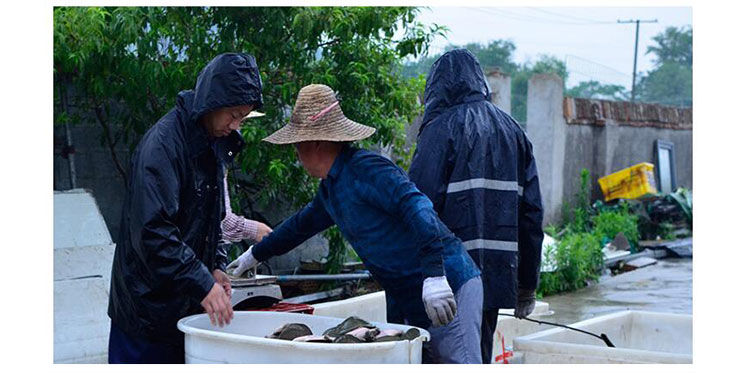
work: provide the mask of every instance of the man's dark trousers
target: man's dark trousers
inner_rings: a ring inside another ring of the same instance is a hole
[[[499,309],[483,309],[481,332],[481,341],[482,363],[485,364],[492,364],[492,350],[494,339],[494,334],[497,322]]]
[[[141,337],[135,337],[127,334],[116,326],[113,322],[111,325],[109,343],[108,363],[113,364],[184,364],[184,338],[180,338],[180,340],[170,344],[154,342]]]

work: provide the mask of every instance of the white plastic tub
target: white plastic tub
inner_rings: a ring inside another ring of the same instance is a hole
[[[515,338],[513,343],[515,357],[522,363],[692,363],[692,315],[661,313],[638,311],[623,311],[571,324],[570,326],[598,334],[605,333],[616,347],[609,348],[599,339],[586,334],[558,327]]]
[[[498,315],[494,336],[492,359],[491,363],[503,363],[506,359],[510,361],[513,356],[513,342],[514,338],[534,333],[550,327],[509,316]],[[554,314],[549,308],[548,303],[536,300],[533,312],[528,316],[535,319]],[[500,309],[497,313],[509,314],[513,314],[515,309]]]
[[[317,335],[321,335],[325,330],[341,323],[344,319],[303,314],[275,312],[239,311],[234,313],[234,318],[230,325],[220,328],[211,325],[208,316],[204,314],[191,316],[181,319],[178,323],[178,329],[185,333],[185,353],[186,363],[383,363],[420,364],[422,356],[422,343],[429,340],[429,332],[420,328],[421,337],[411,341],[401,341],[355,344],[343,344],[296,342],[264,338],[286,323],[304,323]],[[382,329],[408,330],[411,326],[373,322],[370,323]]]
[[[337,301],[314,304],[314,315],[345,318],[351,316],[356,316],[371,322],[386,322],[386,304],[384,291],[372,293]]]

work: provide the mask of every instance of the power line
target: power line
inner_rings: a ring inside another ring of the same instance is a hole
[[[526,7],[526,8],[534,11],[548,14],[557,16],[563,18],[575,20],[582,21],[589,23],[600,24],[613,24],[616,22],[606,21],[602,21],[594,20],[587,18],[583,18],[565,14],[550,11],[538,8],[530,7]]]
[[[490,15],[497,16],[519,21],[537,23],[571,25],[585,25],[608,24],[614,24],[617,22],[568,22],[546,18],[542,18],[526,14],[516,13],[503,9],[501,10],[496,8],[468,7],[464,7],[464,8]]]
[[[489,11],[495,14],[513,19],[529,22],[542,23],[549,24],[578,25],[586,25],[590,23],[572,22],[567,22],[546,18],[536,17],[531,15],[525,14],[517,13],[504,9],[502,10],[498,9],[488,8],[488,12]]]
[[[625,24],[636,23],[635,47],[633,68],[632,79],[631,98],[631,102],[635,102],[635,96],[636,86],[635,88],[637,62],[638,50],[639,28],[641,22],[646,23],[657,23],[658,21],[657,19],[649,20],[640,20],[642,19],[622,21],[618,19],[617,23]]]

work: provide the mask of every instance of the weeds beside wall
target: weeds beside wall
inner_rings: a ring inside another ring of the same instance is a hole
[[[604,268],[603,246],[614,239],[619,232],[623,232],[633,249],[637,248],[639,236],[638,229],[638,217],[631,213],[629,204],[624,202],[611,206],[604,205],[599,201],[593,205],[590,201],[591,189],[590,174],[587,169],[582,169],[579,181],[579,186],[574,207],[565,202],[561,226],[550,225],[545,228],[546,233],[558,241],[553,250],[543,250],[542,268],[552,268],[551,272],[541,272],[537,293],[540,297],[562,292],[577,290],[597,281]]]

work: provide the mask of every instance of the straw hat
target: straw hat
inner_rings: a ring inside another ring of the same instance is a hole
[[[339,142],[360,140],[369,137],[374,133],[375,129],[355,122],[345,117],[333,90],[326,85],[312,84],[302,88],[299,93],[289,123],[263,140],[276,144],[289,144],[307,141],[330,141]]]

